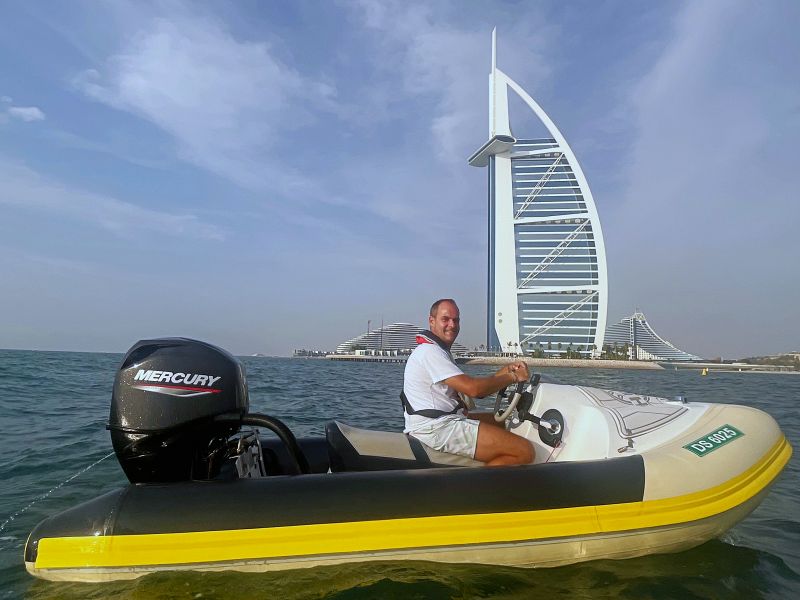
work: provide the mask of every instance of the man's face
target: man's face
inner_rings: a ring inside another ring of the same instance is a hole
[[[458,336],[460,329],[460,315],[458,307],[453,302],[441,302],[437,308],[436,314],[429,317],[429,323],[430,331],[433,333],[449,346],[451,346]]]

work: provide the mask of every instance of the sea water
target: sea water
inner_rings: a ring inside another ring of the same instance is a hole
[[[694,371],[641,371],[586,369],[551,369],[544,372],[562,382],[669,397],[684,395],[688,400],[750,405],[768,412],[779,422],[796,453],[760,507],[725,536],[687,552],[617,561],[605,560],[549,569],[529,569],[476,565],[446,565],[427,563],[371,563],[263,574],[219,573],[161,573],[130,581],[101,584],[53,583],[34,579],[25,572],[22,553],[28,533],[42,519],[126,483],[114,456],[102,461],[112,449],[106,426],[113,379],[122,355],[0,350],[0,598],[398,598],[788,598],[800,598],[800,473],[797,456],[800,452],[800,374],[710,373],[705,377]],[[404,365],[254,357],[245,359],[252,411],[276,415],[301,436],[323,434],[325,422],[334,418],[362,427],[401,430],[403,420],[398,396]],[[489,367],[467,367],[471,374],[489,373]]]

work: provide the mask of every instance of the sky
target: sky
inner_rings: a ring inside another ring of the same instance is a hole
[[[469,167],[465,159],[487,139],[491,30],[498,27],[498,66],[532,95],[564,134],[584,170],[597,206],[605,239],[609,277],[609,324],[641,309],[658,333],[681,348],[701,356],[733,358],[800,350],[800,250],[798,246],[800,171],[800,2],[787,1],[468,1],[124,2],[63,2],[4,1],[0,26],[0,348],[123,352],[139,339],[181,335],[210,341],[237,354],[289,355],[294,348],[328,349],[383,322],[425,323],[429,304],[439,297],[456,297],[462,312],[461,344],[484,344],[486,300],[486,170]]]

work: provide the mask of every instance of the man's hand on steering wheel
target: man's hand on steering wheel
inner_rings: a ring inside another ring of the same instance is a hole
[[[507,365],[507,371],[512,374],[515,383],[526,382],[530,377],[527,364],[523,361],[519,361]]]
[[[512,363],[501,369],[499,373],[509,373],[513,378],[513,392],[510,385],[499,390],[496,396],[494,410],[494,420],[498,423],[506,421],[514,411],[521,397],[525,385],[530,377],[527,365],[524,361],[520,361]],[[506,398],[509,404],[505,410],[500,409],[502,402]]]

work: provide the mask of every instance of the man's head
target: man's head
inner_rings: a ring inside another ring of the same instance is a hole
[[[450,299],[440,299],[433,303],[430,310],[429,321],[429,325],[430,331],[444,342],[448,347],[452,346],[458,335],[460,330],[460,312],[454,300]]]

